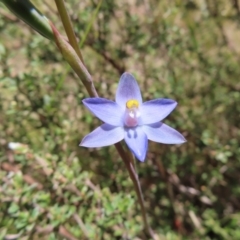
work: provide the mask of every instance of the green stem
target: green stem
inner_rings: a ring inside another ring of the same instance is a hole
[[[69,42],[83,63],[84,63],[82,55],[78,45],[77,41],[73,28],[71,21],[66,9],[65,5],[64,0],[55,0],[56,5],[58,9],[58,11],[60,15],[64,28],[68,37]]]
[[[86,39],[93,24],[93,23],[95,20],[100,9],[102,2],[102,0],[100,0],[95,11],[94,12],[92,17],[87,26],[85,31],[84,32],[84,36],[82,38],[80,42],[80,47],[82,47]]]
[[[119,142],[114,145],[125,164],[129,173],[130,177],[133,182],[135,190],[137,194],[139,204],[140,204],[144,225],[145,230],[148,235],[153,239],[155,239],[153,232],[148,223],[146,210],[144,205],[144,201],[142,191],[138,177],[134,167],[134,160],[132,154],[126,153],[122,146],[123,145]],[[99,97],[93,83],[92,78],[86,68],[81,61],[82,57],[78,59],[77,55],[73,56],[74,54],[72,51],[71,54],[65,54],[66,58],[75,71],[79,76],[86,88],[88,92],[91,97]],[[66,18],[68,23],[67,25],[66,22],[64,26],[67,33],[68,34],[69,28],[67,32],[66,26],[70,25],[72,30],[72,26],[69,18],[65,8],[63,0],[55,0],[57,7],[58,5],[59,12],[61,16],[63,24],[64,24]],[[62,49],[67,46],[63,42],[65,41],[60,41],[61,39],[60,36],[57,40],[57,45]],[[58,35],[57,31],[53,25],[52,26],[53,32],[55,32],[55,36],[59,36]],[[68,35],[69,39],[75,39],[75,34],[72,38]],[[66,53],[71,50],[65,48]],[[75,51],[77,51],[72,44],[71,44]],[[79,69],[79,64],[81,66]]]
[[[130,156],[128,157],[129,153],[128,155],[124,150],[122,146],[119,141],[119,143],[116,143],[115,146],[119,154],[123,160],[126,166],[130,176],[131,180],[133,181],[135,190],[137,194],[138,200],[141,208],[142,218],[143,216],[144,227],[146,231],[147,234],[153,239],[155,239],[154,234],[151,228],[148,223],[147,219],[147,215],[146,210],[144,204],[144,200],[142,191],[138,177],[134,168],[133,162]]]

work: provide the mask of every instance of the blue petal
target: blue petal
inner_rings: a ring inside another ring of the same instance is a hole
[[[114,126],[123,126],[124,122],[123,121],[124,112],[120,106],[116,103],[110,100],[103,98],[88,98],[83,100],[84,105],[90,110],[93,114],[104,122]]]
[[[125,136],[124,138],[128,146],[137,159],[143,162],[145,160],[148,147],[148,142],[146,134],[143,131],[141,127],[137,127],[135,128],[125,128]]]
[[[121,127],[115,127],[107,124],[103,124],[92,132],[83,138],[82,143],[81,141],[80,146],[87,147],[92,147],[90,148],[98,147],[102,147],[111,145],[116,143],[120,141],[124,138],[124,129]]]
[[[179,132],[165,124],[164,124],[160,122],[154,124],[146,125],[142,126],[143,130],[147,136],[148,139],[157,142],[167,144],[181,144],[185,142],[186,142],[186,140]]]
[[[150,124],[158,122],[162,120],[171,113],[176,106],[177,106],[177,102],[173,100],[169,99],[155,99],[150,101],[144,102],[141,106],[140,112],[141,114],[141,118],[142,124]]]
[[[133,76],[129,73],[125,72],[121,77],[119,82],[116,94],[116,101],[119,105],[125,109],[126,105],[126,102],[129,100],[134,99],[138,100],[139,104],[143,103],[142,102],[142,98],[140,90],[137,82]]]

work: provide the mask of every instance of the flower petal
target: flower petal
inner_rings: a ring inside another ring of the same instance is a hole
[[[140,108],[141,118],[142,124],[150,124],[158,122],[162,120],[171,113],[176,106],[177,106],[177,102],[173,100],[169,99],[166,99],[162,98],[164,99],[156,99],[148,101],[143,103]]]
[[[116,103],[110,100],[103,98],[87,98],[83,100],[84,105],[90,110],[93,114],[104,122],[114,126],[123,126],[124,124],[123,120],[124,112],[120,106]]]
[[[140,89],[137,82],[133,76],[129,73],[125,72],[121,77],[119,82],[116,94],[116,101],[119,105],[125,109],[127,100],[136,99],[139,103],[140,105],[142,102],[142,98],[141,94]]]
[[[87,147],[102,147],[111,145],[116,143],[120,141],[124,138],[124,129],[121,127],[115,127],[105,123],[106,124],[104,124],[97,128],[89,134],[83,138],[83,139],[80,144],[80,146]]]
[[[125,128],[125,136],[124,138],[128,146],[137,159],[143,162],[145,160],[148,147],[148,142],[146,134],[143,131],[141,127],[137,127],[135,128]]]
[[[185,142],[186,142],[186,140],[179,132],[165,124],[160,122],[152,124],[142,126],[143,130],[147,136],[148,139],[157,142],[167,144],[181,144]]]

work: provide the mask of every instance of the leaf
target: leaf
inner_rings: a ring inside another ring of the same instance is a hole
[[[32,28],[42,35],[50,40],[54,40],[54,37],[50,27],[48,19],[29,1],[27,0],[1,0],[11,12],[13,12],[16,16],[22,20]]]

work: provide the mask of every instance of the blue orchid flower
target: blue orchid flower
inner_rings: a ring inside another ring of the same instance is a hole
[[[133,76],[128,73],[124,73],[121,77],[117,90],[116,97],[116,102],[103,98],[87,98],[83,100],[83,104],[97,117],[105,123],[102,125],[86,136],[85,136],[79,146],[90,147],[92,148],[108,146],[116,143],[124,139],[129,148],[138,160],[143,161],[145,160],[148,147],[148,140],[166,144],[183,144],[186,140],[179,132],[165,124],[160,122],[171,113],[178,103],[174,100],[162,98],[151,100],[143,103],[141,93],[137,82]]]

